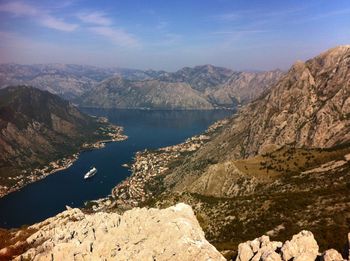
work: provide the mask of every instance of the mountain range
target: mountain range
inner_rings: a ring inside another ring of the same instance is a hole
[[[264,72],[238,72],[225,68],[209,65],[197,66],[192,68],[186,67],[175,72],[171,72],[148,70],[143,71],[139,70],[114,68],[101,68],[90,66],[58,64],[28,65],[10,64],[0,64],[0,87],[5,87],[11,85],[27,85],[51,92],[71,101],[80,106],[87,107],[119,108],[178,109],[208,109],[234,107],[248,102],[256,98],[263,92],[278,81],[284,73],[279,70]]]

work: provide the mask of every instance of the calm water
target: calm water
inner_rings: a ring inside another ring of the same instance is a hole
[[[125,132],[129,137],[127,141],[109,143],[105,148],[82,153],[79,158],[70,168],[56,173],[42,180],[25,187],[21,190],[10,194],[0,200],[0,227],[18,227],[25,224],[31,224],[43,220],[64,210],[66,205],[77,207],[83,206],[85,201],[101,198],[109,194],[112,188],[118,183],[130,175],[129,170],[120,165],[131,162],[135,153],[140,150],[156,148],[180,143],[189,137],[202,132],[211,124],[216,121],[232,114],[232,111],[152,111],[130,110],[118,110],[84,109],[89,114],[108,117],[110,121],[125,127]],[[83,177],[92,164],[97,167],[98,172],[91,180],[84,181]]]

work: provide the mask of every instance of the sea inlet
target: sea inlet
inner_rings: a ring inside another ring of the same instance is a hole
[[[99,109],[82,109],[88,114],[107,117],[110,122],[124,127],[125,134],[129,137],[126,141],[107,143],[105,148],[82,152],[78,160],[69,168],[58,172],[27,186],[0,199],[0,228],[13,228],[32,224],[43,220],[64,210],[66,205],[73,207],[82,207],[86,201],[97,199],[109,195],[113,187],[131,174],[129,170],[121,165],[131,163],[136,152],[146,149],[154,149],[179,143],[190,137],[206,130],[209,125],[234,113],[232,110],[184,111],[170,111]],[[98,170],[97,174],[90,179],[84,180],[84,175],[91,167],[95,166]]]

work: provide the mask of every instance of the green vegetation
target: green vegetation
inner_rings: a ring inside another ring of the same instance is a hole
[[[269,179],[278,177],[278,176],[287,174],[291,175],[295,174],[318,167],[323,164],[335,160],[343,160],[345,154],[350,153],[350,144],[342,144],[344,145],[331,148],[320,149],[320,148],[309,149],[305,148],[298,148],[287,146],[282,147],[272,152],[247,159],[233,161],[236,167],[245,174],[254,176],[260,179]]]

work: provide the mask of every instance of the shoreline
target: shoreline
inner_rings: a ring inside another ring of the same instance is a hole
[[[216,122],[207,128],[208,129],[202,133],[191,137],[187,139],[182,143],[156,149],[156,150],[146,150],[136,152],[133,162],[127,164],[132,173],[129,177],[114,186],[111,191],[111,194],[103,198],[98,199],[85,202],[85,209],[90,204],[92,211],[98,211],[102,209],[118,208],[119,209],[127,209],[140,206],[140,204],[151,198],[153,195],[147,188],[147,184],[153,180],[165,175],[172,167],[170,165],[187,153],[193,153],[199,149],[200,147],[211,139],[211,135],[229,122],[227,119],[223,119]]]
[[[83,143],[77,152],[65,157],[52,161],[48,163],[44,167],[40,168],[36,168],[31,170],[29,175],[26,176],[27,171],[22,171],[20,175],[19,175],[10,179],[19,180],[18,183],[10,187],[0,185],[0,199],[12,193],[20,190],[26,186],[35,182],[43,179],[50,175],[63,170],[67,169],[74,164],[74,163],[79,157],[80,153],[87,151],[104,148],[106,143],[115,142],[119,142],[127,139],[129,137],[123,134],[124,128],[120,126],[116,126],[111,124],[108,127],[109,132],[105,134],[111,138],[107,139],[99,140],[92,143]]]

